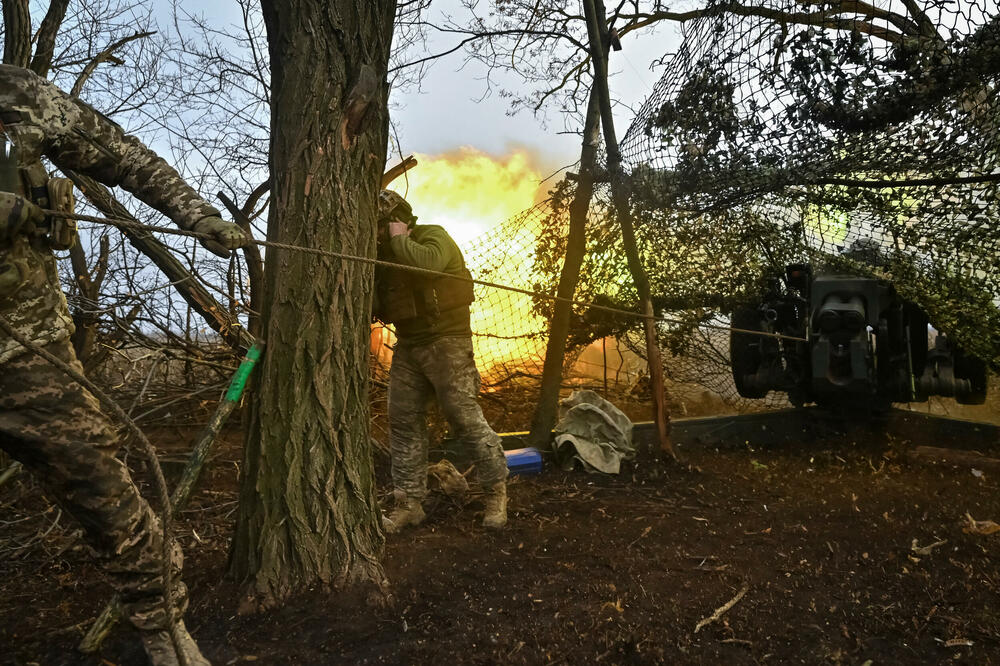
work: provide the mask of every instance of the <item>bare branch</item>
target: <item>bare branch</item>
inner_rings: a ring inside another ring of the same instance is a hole
[[[72,97],[78,97],[82,89],[86,82],[100,64],[110,61],[117,65],[124,63],[113,54],[127,43],[153,35],[156,31],[148,31],[146,32],[136,33],[127,37],[120,39],[99,53],[87,64],[76,80],[72,88],[70,93]]]
[[[845,1],[837,4],[833,9],[810,12],[789,12],[760,7],[747,6],[734,3],[719,5],[711,8],[684,12],[661,11],[621,15],[630,23],[619,31],[620,36],[666,21],[682,23],[706,17],[728,14],[750,17],[766,18],[779,23],[805,25],[841,30],[848,30],[870,35],[891,43],[897,43],[903,39],[904,32],[896,32],[859,18],[848,18],[840,15],[847,13],[856,13],[871,19],[880,18],[907,26],[914,31],[913,24],[900,17],[862,2]]]

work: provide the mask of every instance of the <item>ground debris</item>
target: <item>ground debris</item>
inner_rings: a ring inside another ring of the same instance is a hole
[[[990,520],[975,520],[967,511],[965,517],[967,520],[966,526],[963,528],[963,532],[982,535],[989,535],[1000,532],[1000,524]]]
[[[717,621],[727,612],[738,603],[749,590],[749,585],[745,582],[739,592],[732,599],[722,606],[718,608],[709,616],[699,621],[695,627],[694,633],[698,633],[703,627],[713,622]]]
[[[947,543],[947,540],[941,540],[922,547],[917,546],[917,538],[914,538],[911,543],[911,550],[918,555],[927,556],[931,554],[932,550]]]
[[[429,485],[430,489],[439,489],[447,496],[460,504],[465,504],[469,498],[469,485],[466,479],[449,460],[443,459],[428,466]]]

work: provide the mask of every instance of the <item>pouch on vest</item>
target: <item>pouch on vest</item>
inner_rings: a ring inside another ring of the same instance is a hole
[[[50,178],[47,183],[48,201],[51,209],[61,212],[71,214],[75,213],[75,200],[72,181],[64,178]],[[77,227],[74,219],[60,217],[49,217],[49,246],[55,250],[67,250],[73,247],[77,239]]]
[[[376,294],[373,315],[378,319],[389,325],[417,317],[419,313],[412,284],[413,277],[402,271],[389,268],[383,271],[378,271],[376,275]]]
[[[36,224],[41,224],[44,219],[39,208],[23,195],[25,190],[19,163],[19,148],[5,132],[0,131],[0,243],[8,244],[17,233],[34,234]]]

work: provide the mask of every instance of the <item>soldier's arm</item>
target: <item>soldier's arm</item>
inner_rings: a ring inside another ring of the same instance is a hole
[[[428,227],[423,229],[419,238],[415,240],[412,236],[400,235],[390,238],[390,243],[393,254],[400,263],[414,267],[437,271],[445,271],[455,263],[460,257],[460,253],[453,239],[441,227]]]
[[[46,136],[46,155],[57,167],[71,169],[89,175],[109,186],[119,186],[168,217],[182,229],[191,229],[203,218],[220,216],[219,210],[202,199],[169,164],[135,137],[128,135],[116,124],[85,103],[72,98],[44,79],[35,76],[38,117],[36,121]]]

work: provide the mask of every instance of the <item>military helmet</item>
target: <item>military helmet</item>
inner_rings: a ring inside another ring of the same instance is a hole
[[[411,225],[418,219],[413,213],[411,205],[400,195],[396,192],[388,189],[384,189],[380,192],[379,199],[379,219],[384,220],[394,216]]]

